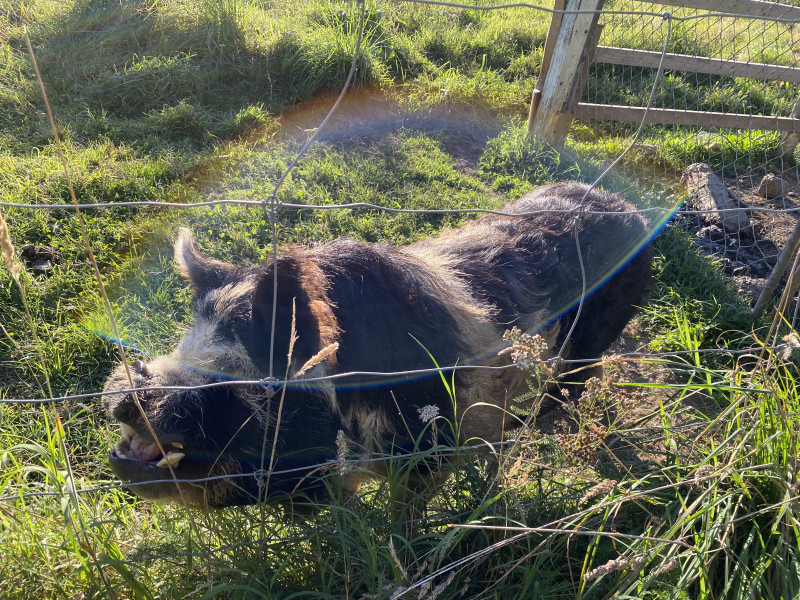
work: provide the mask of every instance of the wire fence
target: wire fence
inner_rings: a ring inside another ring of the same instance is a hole
[[[229,380],[191,386],[163,385],[150,387],[146,386],[112,391],[100,391],[43,398],[10,398],[0,399],[0,404],[45,404],[85,400],[107,396],[137,392],[163,391],[189,392],[223,387],[250,386],[274,388],[289,388],[308,389],[316,385],[356,377],[372,377],[378,380],[390,377],[407,377],[449,374],[460,371],[488,371],[497,373],[517,367],[513,365],[505,366],[475,365],[454,365],[435,368],[385,372],[369,371],[348,371],[325,376],[292,379],[266,378],[255,380]],[[644,359],[656,361],[663,359],[691,357],[700,354],[714,354],[732,357],[754,355],[755,349],[702,348],[695,350],[656,352],[636,352],[616,354],[610,357],[615,362],[623,362]],[[549,359],[543,362],[549,366],[579,366],[599,364],[609,361],[609,357],[598,357],[585,359]],[[796,346],[792,341],[781,344],[760,346],[758,350],[779,353],[792,351]]]
[[[793,156],[776,153],[782,142],[781,133],[716,127],[690,128],[694,135],[686,136],[686,126],[647,124],[646,114],[638,126],[602,121],[598,131],[620,144],[611,146],[609,162],[602,175],[617,169],[627,177],[655,182],[678,190],[677,175],[669,165],[675,156],[685,163],[708,162],[740,204],[734,207],[703,210],[684,208],[677,213],[695,233],[698,246],[722,261],[726,272],[744,286],[757,287],[771,274],[800,214],[800,177],[796,148]],[[601,11],[602,46],[650,50],[665,56],[667,52],[693,55],[708,47],[708,38],[720,39],[718,59],[798,67],[798,21],[716,13],[692,9],[660,10],[648,3],[616,0]],[[610,104],[629,102],[632,96],[638,97],[640,105],[662,108],[790,116],[800,97],[800,84],[705,74],[680,75],[675,71],[595,62],[589,73],[582,100]],[[29,204],[0,201],[0,206],[11,209],[50,210],[123,209],[137,207],[182,210],[231,205],[263,207],[271,225],[273,268],[277,273],[279,211],[328,211],[359,209],[427,215],[506,214],[501,211],[477,208],[451,210],[394,208],[367,203],[299,204],[278,201],[278,190],[321,133],[347,91],[356,68],[362,41],[364,2],[358,3],[362,19],[347,81],[332,109],[276,182],[271,195],[260,200],[223,199],[185,204],[170,202],[128,202]],[[386,373],[355,371],[326,376],[284,380],[274,377],[272,351],[267,378],[236,381],[227,380],[198,386],[131,387],[125,390],[33,398],[1,398],[0,404],[44,404],[88,400],[110,394],[200,390],[218,386],[307,387],[355,376],[384,378],[451,373],[462,370],[500,370],[517,366],[448,365],[440,368]],[[695,350],[662,352],[627,352],[611,357],[596,357],[586,361],[559,360],[561,366],[645,359],[651,361],[711,354],[734,356],[755,355],[765,350],[779,353],[794,349],[794,342],[751,349],[699,348]],[[522,8],[550,12],[550,8],[524,3],[482,5],[426,0],[403,0],[421,5],[483,11]],[[704,217],[746,213],[752,222],[748,230],[726,231]],[[1,491],[0,502],[13,502],[36,497],[65,496],[65,490],[26,492],[8,488]],[[259,477],[258,471],[176,481],[201,483],[223,478]],[[73,494],[103,492],[123,487],[120,483],[72,489]],[[671,209],[651,207],[640,210],[654,222],[660,222]],[[779,194],[758,191],[766,179],[778,180]],[[580,134],[569,141],[570,148],[581,150]],[[337,465],[327,460],[315,466],[322,470]],[[617,160],[630,151],[631,155],[617,168]],[[439,448],[440,453],[457,452],[459,448]],[[275,292],[271,331],[275,332]],[[270,471],[269,461],[262,460],[262,470]],[[359,465],[382,458],[352,461]],[[273,470],[274,476],[290,471]],[[699,90],[713,90],[703,97]],[[523,218],[533,212],[513,216]]]
[[[635,1],[619,0],[612,3],[601,17],[602,32],[597,53],[582,96],[585,102],[635,107],[654,84],[656,91],[653,108],[662,110],[707,113],[706,125],[673,125],[666,119],[664,123],[648,123],[636,152],[648,160],[630,161],[626,167],[633,176],[664,181],[666,186],[677,179],[669,157],[680,157],[681,164],[707,163],[720,178],[729,194],[729,205],[749,216],[744,227],[726,229],[710,215],[682,212],[700,247],[711,256],[722,261],[725,272],[736,280],[742,293],[757,297],[763,279],[770,275],[797,222],[793,214],[800,199],[800,174],[797,157],[797,131],[782,132],[743,127],[722,126],[721,115],[796,117],[800,114],[800,80],[797,21],[792,4],[785,4],[788,17],[781,21],[745,15],[729,15],[693,8],[671,8],[676,30],[668,40],[659,16],[643,12],[652,4]],[[659,82],[652,84],[653,67],[641,66],[649,54],[660,52],[663,46],[680,58],[685,70],[669,67]],[[630,136],[632,124],[606,122],[601,126],[606,135]],[[644,50],[623,64],[614,64],[626,54],[617,49]]]
[[[72,210],[153,207],[185,210],[224,205],[262,206],[270,212],[273,222],[276,209],[307,210],[339,210],[359,208],[396,213],[427,214],[489,214],[520,217],[531,216],[539,212],[510,215],[501,211],[477,208],[440,210],[395,208],[365,203],[348,203],[337,205],[292,204],[276,201],[276,195],[282,184],[323,129],[347,91],[359,55],[355,53],[348,80],[334,106],[278,180],[271,195],[263,201],[233,200],[219,200],[191,203],[147,201],[71,204],[25,204],[0,201],[2,207],[41,210]],[[179,386],[143,387],[111,392],[102,391],[45,398],[2,398],[0,404],[44,404],[88,399],[114,394],[153,391],[190,391],[226,386],[307,386],[359,375],[376,377],[425,375],[462,370],[501,370],[514,367],[494,367],[478,365],[464,365],[409,371],[385,372],[354,371],[321,377],[286,380],[270,377],[258,380],[226,381],[196,386]],[[636,47],[650,47],[657,39],[665,14],[646,10],[649,3],[635,2],[626,7],[619,7],[601,12],[605,25],[603,43]],[[713,33],[741,39],[741,32],[737,33],[734,17],[699,11],[682,11],[677,15],[669,15],[672,20],[692,23],[695,34],[694,45],[682,36],[679,43],[695,49],[701,47],[697,40]],[[645,83],[644,70],[631,67],[616,68],[612,67],[609,72],[590,76],[584,96],[590,98],[600,97],[605,90],[616,88],[609,81],[621,81],[628,86],[637,79],[642,90],[649,84],[651,96],[663,85],[660,77]],[[749,36],[738,52],[752,52],[745,60],[764,59],[765,50],[753,50],[753,40],[763,39],[771,28],[785,27],[788,23],[764,18],[748,18],[746,30]],[[678,214],[687,217],[699,217],[710,214],[738,213],[747,210],[766,215],[790,216],[800,211],[800,206],[789,205],[783,197],[784,207],[734,208],[707,210],[680,210]],[[752,350],[703,348],[690,351],[627,353],[616,356],[621,361],[641,358],[660,359],[708,353],[732,355],[753,353]],[[456,3],[409,0],[416,3],[479,10],[496,10],[521,7],[550,12],[547,8],[524,3],[514,3],[491,6],[478,6]],[[725,163],[725,155],[721,157],[720,171],[746,166],[749,172],[763,171],[771,160],[765,151],[763,163],[753,162],[752,152],[736,158],[732,163]],[[786,87],[777,103],[784,111],[797,89]],[[620,40],[614,38],[612,31],[635,32],[641,38]],[[564,364],[602,363],[603,357],[581,360],[560,360]],[[639,209],[639,213],[657,213],[657,222],[665,212],[664,208],[652,207]],[[794,64],[794,55],[770,57],[772,62]],[[694,151],[694,159],[702,159],[702,145],[686,146],[684,152]],[[673,92],[672,98],[660,93],[662,105],[678,106]],[[659,172],[654,168],[648,175],[651,179],[667,178],[667,171]],[[771,351],[791,350],[792,345],[788,343],[764,348]],[[763,137],[763,132],[737,131],[738,136]],[[665,35],[663,51],[679,42]],[[783,173],[797,173],[798,166],[786,165]],[[763,27],[762,35],[754,36],[751,30],[756,25]],[[586,214],[619,214],[586,210]],[[227,475],[222,477],[252,476],[248,473]],[[793,36],[793,28],[778,34]],[[605,101],[614,101],[613,97],[604,96]],[[328,467],[330,463],[320,463],[318,467]],[[201,478],[189,480],[197,483],[205,480]],[[15,496],[6,496],[0,500],[10,500]],[[724,132],[718,139],[724,143]],[[623,21],[615,27],[615,19]],[[218,477],[204,479],[210,482]]]

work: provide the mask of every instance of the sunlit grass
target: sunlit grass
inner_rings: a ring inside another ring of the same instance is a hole
[[[183,508],[152,506],[115,487],[105,459],[117,436],[96,399],[37,406],[0,404],[0,594],[12,598],[288,598],[292,597],[388,599],[414,585],[403,597],[426,598],[793,597],[800,591],[796,499],[798,377],[791,350],[761,351],[789,333],[785,323],[767,340],[763,328],[753,334],[748,309],[713,263],[693,249],[682,228],[673,224],[657,239],[656,285],[640,322],[652,337],[651,350],[686,352],[677,358],[648,359],[669,376],[639,388],[620,380],[620,390],[642,392],[642,408],[627,404],[590,460],[577,463],[567,450],[592,417],[573,411],[561,438],[533,430],[520,445],[490,461],[465,459],[413,528],[396,522],[392,493],[414,467],[414,460],[392,467],[390,481],[372,483],[353,499],[342,499],[332,477],[330,501],[314,507],[314,518],[293,517],[288,507],[193,511],[201,536],[195,535]],[[66,186],[23,43],[23,26],[30,30],[62,135],[79,202],[265,200],[315,122],[281,122],[287,108],[341,88],[354,50],[357,5],[344,2],[128,2],[32,0],[5,6],[0,14],[0,200],[35,204],[68,202]],[[277,194],[279,200],[307,206],[365,202],[393,208],[489,208],[556,179],[593,180],[631,141],[628,126],[574,125],[568,148],[578,159],[543,148],[528,138],[521,123],[542,58],[549,16],[531,11],[482,12],[376,1],[367,5],[365,36],[355,86],[383,89],[402,119],[366,128],[334,130],[311,150]],[[26,318],[19,291],[4,268],[0,277],[0,400],[97,391],[108,372],[115,353],[72,212],[4,208],[16,248],[26,243],[54,247],[59,260],[48,277],[25,274],[22,281],[32,318]],[[178,226],[191,227],[205,252],[239,263],[264,261],[271,250],[269,215],[258,206],[175,210],[125,207],[86,211],[89,238],[109,288],[123,337],[136,348],[157,353],[171,349],[189,318],[189,292],[174,269],[170,245]],[[343,235],[374,242],[408,243],[457,224],[466,216],[396,215],[355,209],[279,212],[279,243],[315,243]],[[778,136],[731,135],[713,150],[692,131],[646,129],[641,143],[659,146],[654,156],[635,149],[626,168],[644,167],[662,178],[699,158],[725,170],[771,154]],[[722,93],[711,78],[700,86],[672,75],[661,92],[701,108],[721,99],[738,108],[751,97],[743,82]],[[667,204],[659,181],[631,181],[622,171],[602,183],[647,207]],[[649,90],[646,77],[633,77],[627,89],[598,69],[593,82],[636,104]],[[762,110],[785,110],[785,99],[765,91],[758,102]],[[737,357],[702,353],[709,347],[752,350]],[[699,52],[714,55],[729,39],[713,39]]]

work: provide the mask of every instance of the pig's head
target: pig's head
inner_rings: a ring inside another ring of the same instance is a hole
[[[337,414],[335,392],[330,384],[280,386],[241,384],[243,380],[264,380],[271,370],[276,378],[293,377],[301,365],[324,348],[332,348],[339,330],[326,298],[325,278],[313,262],[304,260],[303,249],[278,259],[277,300],[273,303],[275,279],[272,263],[263,268],[244,269],[206,257],[198,251],[189,231],[182,231],[175,245],[175,254],[180,274],[194,287],[194,323],[171,354],[115,367],[103,390],[116,393],[104,396],[104,405],[111,418],[121,424],[122,438],[108,456],[113,470],[138,496],[164,502],[185,500],[194,505],[225,506],[258,502],[260,493],[270,502],[283,500],[297,490],[312,495],[323,486],[320,479],[326,470],[317,466],[336,457],[336,433],[342,428]],[[328,375],[335,365],[335,353],[330,352],[304,376]],[[297,335],[290,361],[287,357],[293,318]],[[275,308],[274,344],[272,338],[273,304]]]

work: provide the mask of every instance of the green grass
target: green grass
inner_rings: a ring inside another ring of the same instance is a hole
[[[428,519],[409,529],[395,523],[391,492],[413,469],[413,460],[394,467],[389,481],[374,483],[345,503],[331,481],[332,496],[309,521],[280,508],[241,508],[204,513],[151,505],[114,486],[105,455],[117,438],[95,398],[41,406],[0,404],[0,498],[0,548],[0,598],[387,598],[429,577],[427,598],[678,598],[795,597],[799,589],[795,462],[798,455],[796,358],[759,351],[788,333],[786,327],[752,330],[748,308],[714,264],[694,249],[679,222],[666,227],[656,242],[656,284],[639,322],[651,334],[653,351],[686,351],[679,358],[651,360],[670,375],[638,388],[622,385],[602,391],[622,401],[618,417],[600,424],[591,395],[576,400],[569,435],[530,431],[525,445],[504,452],[499,465],[468,459],[431,502]],[[356,4],[318,0],[300,2],[27,0],[0,6],[0,200],[25,204],[70,203],[65,178],[25,47],[23,27],[28,27],[55,115],[78,202],[265,200],[319,118],[304,100],[326,107],[345,80],[355,45]],[[594,180],[631,139],[628,125],[574,124],[566,156],[529,140],[521,124],[542,58],[548,15],[520,9],[486,12],[378,1],[367,5],[364,43],[354,86],[381,91],[376,105],[355,94],[354,108],[313,146],[278,192],[278,200],[305,206],[365,202],[392,208],[492,208],[554,179]],[[60,260],[47,278],[24,271],[21,280],[31,319],[6,268],[0,275],[0,399],[92,392],[102,387],[116,353],[73,211],[2,209],[17,249],[26,243],[54,246]],[[161,353],[173,346],[190,316],[189,293],[174,268],[170,245],[178,226],[191,227],[201,248],[218,258],[242,263],[264,260],[271,252],[270,218],[261,205],[187,209],[121,207],[85,210],[87,232],[124,338],[138,348]],[[650,208],[674,204],[674,173],[693,160],[707,160],[722,171],[766,164],[778,142],[776,136],[726,132],[725,144],[712,150],[691,129],[651,129],[639,141],[660,146],[655,157],[636,151],[603,184]],[[344,235],[372,242],[410,243],[470,217],[458,215],[391,214],[368,210],[279,210],[277,230],[280,243],[315,243]],[[708,77],[699,82],[671,73],[662,83],[660,101],[679,99],[688,107],[745,106],[757,95],[759,111],[785,110],[786,96],[774,88],[747,89],[744,81]],[[618,102],[644,103],[652,72],[594,68],[588,88],[603,88]],[[729,32],[693,50],[714,57],[727,42],[740,59],[747,48]],[[632,17],[611,33],[634,45],[642,29]],[[758,60],[780,60],[787,50],[777,35]],[[523,537],[501,529],[449,528],[449,523],[531,528]],[[697,352],[709,348],[754,349],[738,357]],[[590,459],[577,462],[569,449],[588,443]],[[578,536],[579,529],[629,537]],[[608,480],[603,492],[589,499],[587,491]],[[74,495],[72,491],[108,484],[110,488]],[[604,426],[600,443],[588,433]],[[660,50],[655,35],[646,49]]]

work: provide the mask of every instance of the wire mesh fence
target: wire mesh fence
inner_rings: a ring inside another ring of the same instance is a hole
[[[730,195],[730,206],[746,212],[750,218],[742,228],[725,228],[709,217],[693,215],[686,220],[700,247],[723,262],[726,274],[735,277],[744,293],[757,297],[794,228],[799,190],[796,131],[760,129],[755,123],[745,127],[748,116],[796,117],[800,91],[797,45],[796,7],[786,3],[786,20],[727,15],[710,5],[707,10],[661,6],[638,2],[615,3],[605,8],[631,13],[604,13],[600,43],[583,95],[585,102],[635,107],[643,105],[655,72],[651,66],[638,66],[655,59],[645,54],[659,51],[665,42],[669,53],[679,55],[678,66],[670,69],[670,62],[657,86],[653,108],[667,110],[662,124],[648,124],[637,148],[639,165],[628,165],[638,175],[662,180],[672,186],[680,174],[675,172],[675,165],[708,164],[721,179]],[[600,127],[605,134],[624,138],[631,135],[634,124],[607,121]],[[662,19],[652,14],[630,14],[642,11],[670,11],[676,19],[670,40],[666,40]],[[697,115],[692,126],[669,124],[681,119],[680,111]],[[743,126],[724,126],[724,115],[743,115]],[[646,51],[638,56],[617,52],[618,48]]]
[[[800,176],[797,147],[785,153],[787,134],[773,131],[734,128],[646,124],[627,157],[611,175],[644,182],[644,188],[663,186],[672,196],[681,194],[677,165],[707,162],[739,205],[709,210],[688,207],[677,214],[693,232],[698,246],[721,260],[726,273],[739,281],[740,287],[754,295],[775,267],[780,252],[786,245],[800,213]],[[615,2],[607,4],[601,16],[601,46],[695,55],[715,49],[709,58],[798,68],[798,22],[791,20],[752,19],[715,15],[704,10],[663,8],[640,2]],[[668,69],[658,78],[655,69],[594,61],[581,99],[586,102],[643,107],[654,90],[653,108],[789,117],[796,106],[800,95],[800,82],[680,72]],[[200,203],[137,202],[79,203],[82,210],[114,210],[150,207],[162,210],[194,210],[224,205],[249,206],[265,213],[270,260],[277,260],[281,217],[301,211],[369,210],[429,215],[504,214],[492,208],[420,209],[364,203],[289,202],[278,193],[317,136],[324,136],[327,119],[320,122],[293,160],[269,184],[273,191],[255,200],[221,198]],[[269,372],[261,378],[184,387],[159,386],[159,391],[238,386],[278,389],[332,383],[357,375],[404,377],[486,369],[500,372],[517,366],[446,365],[422,371],[383,373],[352,371],[330,375],[285,380],[273,372],[271,359]],[[599,158],[611,162],[631,140],[639,124],[602,121],[591,128],[576,125],[568,146],[580,152],[582,145],[602,137],[608,140],[607,154]],[[0,503],[16,503],[24,510],[24,501],[42,497],[102,493],[122,486],[115,484],[82,487],[69,477],[57,483],[42,481],[42,491],[18,490],[10,480],[0,492]],[[735,357],[754,355],[754,349],[705,348],[679,351],[618,353],[614,360],[621,362],[644,358],[651,360],[717,354]],[[9,398],[5,392],[0,404],[63,404],[69,410],[97,409],[92,402],[80,403],[103,395],[100,389],[80,394],[54,394],[37,398]],[[417,2],[431,10],[499,10],[530,5],[478,6],[439,2]],[[3,201],[0,206],[13,210],[74,210],[68,203],[28,204]],[[729,231],[714,220],[727,213],[748,214],[749,226]],[[662,223],[673,210],[669,201],[663,206],[649,206],[640,210],[653,223]],[[189,479],[191,483],[208,482],[218,478],[263,477],[264,473],[247,472]],[[351,32],[356,42],[349,75],[357,71],[363,25]],[[4,323],[4,332],[10,339],[24,334],[24,323]],[[758,351],[791,352],[795,342],[762,346]],[[581,361],[559,360],[560,367],[607,361],[608,357],[599,356]],[[667,38],[663,12],[674,11],[673,31]],[[110,393],[149,392],[145,386]],[[198,554],[229,551],[231,546],[221,546]],[[340,465],[326,460],[315,466],[324,469]],[[459,452],[458,448],[437,447],[437,453]],[[65,460],[80,461],[82,457],[67,454]],[[364,458],[350,462],[363,466]],[[448,569],[458,568],[462,563],[453,563]],[[658,427],[649,433],[658,436]]]

